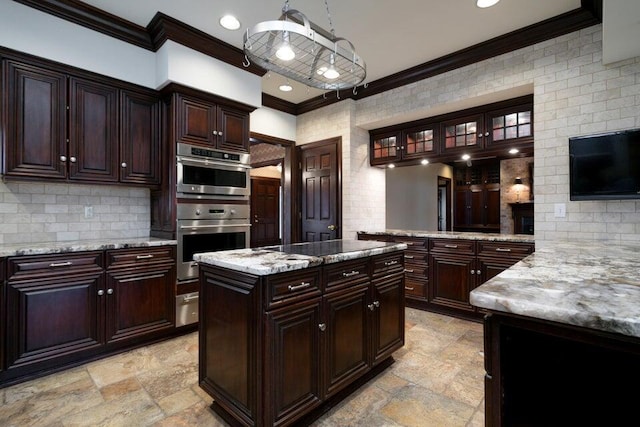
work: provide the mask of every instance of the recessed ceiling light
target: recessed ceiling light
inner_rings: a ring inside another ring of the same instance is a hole
[[[466,154],[463,154],[461,158],[463,159],[461,160],[468,160],[470,159],[470,155]]]
[[[229,30],[236,30],[240,28],[240,23],[238,19],[234,16],[232,15],[224,15],[224,16],[220,18],[220,25],[225,28]]]
[[[500,1],[498,0],[477,0],[477,7],[482,8],[487,8],[492,6],[498,3]]]
[[[293,90],[292,86],[287,83],[279,86],[279,90],[283,91],[284,92],[289,92]]]
[[[509,150],[509,153],[512,154],[516,154],[520,151],[516,148],[513,148]]]
[[[421,159],[421,164],[424,165],[425,165],[429,164],[429,160],[427,159],[423,159],[422,161]]]
[[[388,168],[395,168],[395,164],[392,163],[388,165]]]

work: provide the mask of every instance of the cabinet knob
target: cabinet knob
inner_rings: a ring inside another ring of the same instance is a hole
[[[489,136],[489,132],[485,132],[484,136],[487,137]]]
[[[476,274],[479,275],[481,274],[481,270],[476,270]]]
[[[63,155],[61,156],[60,157],[60,161],[62,162],[66,162],[67,158],[67,157]]]
[[[483,136],[482,132],[481,134],[480,132],[478,135],[478,138],[482,138]]]
[[[107,291],[107,294],[112,295],[114,293],[113,289],[109,288]]]
[[[104,290],[99,290],[98,293],[99,296],[103,296],[104,294]]]
[[[320,330],[324,332],[326,329],[326,324],[324,323],[320,323],[318,326]]]
[[[213,130],[212,133],[214,136],[217,136],[218,132],[215,130]]]
[[[471,275],[475,275],[475,270],[471,270],[470,273]]]
[[[122,162],[121,165],[122,168],[126,168],[127,167],[127,163],[126,162]]]
[[[223,134],[220,130],[218,133],[218,136],[222,137],[223,135]]]
[[[73,156],[69,158],[69,159],[71,163],[76,163],[77,159],[77,158]]]
[[[380,306],[380,302],[376,300],[376,301],[373,302],[373,303],[375,307],[379,307]]]
[[[368,304],[367,307],[368,307],[370,311],[374,311],[375,307],[374,304]]]

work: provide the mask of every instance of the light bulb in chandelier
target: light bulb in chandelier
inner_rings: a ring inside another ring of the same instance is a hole
[[[292,61],[295,57],[295,53],[292,48],[289,42],[289,34],[286,30],[283,33],[283,42],[277,50],[276,53],[276,57],[284,61]]]
[[[330,65],[329,67],[323,74],[324,77],[331,80],[334,79],[338,78],[340,75],[338,71],[336,69],[334,63],[335,65],[335,58],[333,52],[330,57]]]

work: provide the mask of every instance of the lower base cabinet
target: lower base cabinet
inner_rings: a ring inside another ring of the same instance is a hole
[[[6,307],[6,328],[2,332],[6,355],[0,374],[0,384],[18,382],[23,378],[39,376],[67,365],[163,336],[173,331],[175,311],[175,248],[171,246],[107,251],[99,251],[13,257],[7,258]]]
[[[402,251],[355,261],[351,261],[271,276],[255,276],[201,264],[200,311],[201,315],[199,379],[201,387],[215,399],[212,408],[233,424],[248,425],[282,426],[294,424],[369,372],[404,344],[404,280]]]

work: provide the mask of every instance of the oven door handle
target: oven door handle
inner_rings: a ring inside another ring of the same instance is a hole
[[[238,163],[227,163],[208,160],[204,160],[196,158],[177,157],[177,162],[185,164],[186,163],[193,163],[203,165],[220,166],[228,168],[231,170],[235,168],[251,169],[251,166],[249,165]]]
[[[223,224],[219,225],[204,225],[186,226],[182,226],[178,227],[182,230],[189,229],[205,229],[209,228],[230,227],[251,227],[251,224]]]

